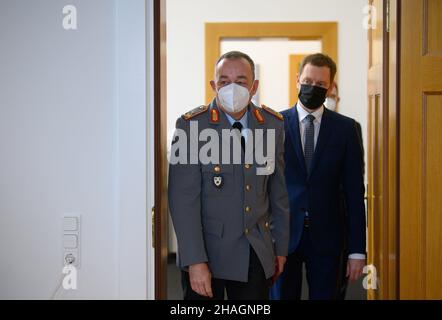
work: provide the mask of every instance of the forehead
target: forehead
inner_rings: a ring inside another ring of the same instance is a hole
[[[318,81],[330,81],[330,69],[326,66],[319,67],[311,64],[307,64],[304,68],[302,73],[301,76],[303,78],[307,77]]]
[[[217,73],[219,76],[226,75],[226,76],[231,75],[238,75],[251,76],[252,74],[251,66],[249,62],[245,59],[243,58],[239,58],[235,59],[224,59],[220,61],[216,68]]]

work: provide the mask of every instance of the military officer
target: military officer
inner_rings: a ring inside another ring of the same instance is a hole
[[[260,108],[251,103],[251,99],[256,92],[259,84],[254,75],[254,63],[248,55],[235,51],[222,55],[216,63],[215,80],[210,82],[216,97],[209,106],[201,106],[185,114],[177,120],[176,128],[186,135],[184,146],[197,145],[197,150],[177,151],[185,161],[170,164],[169,175],[169,206],[178,242],[178,264],[181,268],[184,299],[223,299],[225,289],[229,299],[237,300],[248,299],[267,300],[269,293],[269,286],[282,272],[288,251],[289,231],[289,206],[284,175],[284,122],[280,114],[264,106]],[[220,141],[227,143],[222,131],[228,130],[234,133],[231,137],[232,145],[222,150],[224,159],[207,163],[199,160],[195,163],[190,159],[202,150],[202,138],[192,141],[191,129],[196,123],[198,132],[207,129],[213,129]],[[256,151],[260,143],[268,152],[265,163],[260,163],[253,157],[248,159],[249,150]],[[184,137],[176,134],[171,149]],[[262,138],[253,135],[258,128],[264,132]],[[274,143],[274,154],[269,156],[270,143]],[[224,156],[225,150],[230,151],[227,164]],[[231,160],[240,153],[240,162]],[[273,129],[274,135],[270,135],[269,129]],[[239,150],[234,148],[239,145]]]

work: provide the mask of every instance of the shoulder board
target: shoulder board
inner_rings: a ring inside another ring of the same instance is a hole
[[[257,109],[254,109],[253,113],[255,117],[258,122],[258,123],[263,124],[265,123],[265,119],[263,117],[261,113],[260,108],[255,108]]]
[[[262,109],[268,113],[272,115],[278,119],[282,121],[284,120],[283,114],[282,116],[279,112],[278,112],[270,108],[265,105],[262,105]]]
[[[209,110],[209,107],[207,106],[202,105],[202,106],[196,108],[184,114],[182,117],[185,120],[189,120],[203,113],[204,113]]]

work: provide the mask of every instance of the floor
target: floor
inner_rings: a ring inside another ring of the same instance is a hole
[[[170,256],[168,266],[168,277],[167,281],[168,287],[168,300],[181,300],[183,299],[182,295],[180,271],[176,265],[174,256]],[[362,285],[362,277],[359,281],[349,284],[347,291],[346,300],[366,300],[366,292]],[[308,296],[308,292],[306,280],[304,274],[303,286],[302,299],[306,300]]]

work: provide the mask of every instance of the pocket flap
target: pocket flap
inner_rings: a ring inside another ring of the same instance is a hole
[[[203,224],[203,231],[207,233],[215,235],[221,238],[223,233],[223,223],[217,220],[211,219],[204,219]]]

